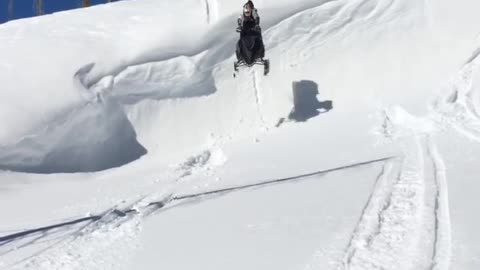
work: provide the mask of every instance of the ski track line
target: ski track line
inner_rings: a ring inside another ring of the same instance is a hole
[[[309,34],[305,35],[295,42],[294,46],[297,46],[298,43],[304,43],[311,45],[299,50],[295,57],[303,60],[308,59],[312,47],[321,46],[334,36],[334,34],[339,33],[349,25],[354,22],[356,13],[358,8],[359,8],[369,0],[361,0],[356,2],[349,5],[345,3],[336,13],[330,20],[324,23],[319,24],[312,29]],[[322,6],[318,6],[313,9],[323,8]],[[310,9],[303,11],[305,12],[310,10]],[[289,62],[294,63],[293,60]]]
[[[480,114],[478,111],[478,104],[477,106],[474,100],[478,97],[476,96],[476,92],[471,92],[467,94],[466,104],[470,112],[474,115],[477,120],[480,120]]]
[[[391,173],[394,167],[394,160],[385,163],[375,182],[375,186],[363,210],[360,218],[349,242],[345,258],[344,265],[349,265],[353,256],[354,256],[356,250],[354,247],[358,245],[365,245],[371,242],[372,237],[370,236],[375,234],[376,228],[378,228],[380,221],[380,216],[374,213],[381,213],[384,206],[387,200],[391,195],[392,183],[388,177]]]
[[[480,60],[479,55],[480,49],[473,53],[471,57],[450,84],[451,90],[449,95],[443,98],[435,108],[436,112],[440,115],[441,119],[446,119],[447,124],[453,127],[461,135],[478,142],[480,142],[480,120],[479,105],[476,99],[479,97],[475,87],[475,80],[474,76],[479,72],[479,65]]]
[[[480,131],[478,131],[468,126],[467,124],[463,123],[455,122],[457,123],[453,123],[453,128],[461,135],[462,135],[467,138],[472,140],[473,141],[480,142]]]
[[[414,269],[447,270],[450,264],[451,250],[451,231],[448,204],[448,195],[446,181],[445,166],[432,138],[415,137],[406,147],[403,159],[399,158],[387,161],[378,177],[371,195],[367,202],[346,249],[341,269],[355,270],[360,269]]]
[[[380,203],[375,200],[370,201],[366,209],[372,209],[361,217],[360,226],[356,228],[356,234],[344,261],[344,269],[386,269],[393,267],[400,262],[404,264],[398,268],[407,269],[411,263],[409,251],[415,251],[415,240],[420,238],[418,229],[422,226],[419,215],[423,199],[424,184],[422,186],[423,174],[423,156],[415,140],[414,150],[407,152],[399,166],[380,180],[392,179],[392,185],[388,192],[380,192],[380,194],[388,194],[386,198],[382,198]],[[371,216],[377,217],[373,222],[368,221]],[[379,193],[375,189],[373,193]]]
[[[262,112],[261,107],[262,101],[261,103],[260,88],[261,88],[257,77],[257,73],[254,69],[253,74],[253,85],[255,97],[256,107],[257,107],[257,111],[260,117],[261,125],[264,127],[266,127],[266,122],[264,118],[264,116]]]
[[[480,119],[477,114],[474,101],[468,99],[468,95],[464,95],[457,91],[455,93],[450,95],[450,97],[454,97],[455,101],[452,102],[446,102],[440,105],[440,107],[435,108],[436,112],[440,117],[440,125],[445,125],[450,126],[457,132],[461,135],[465,137],[474,141],[480,142]],[[455,100],[461,99],[460,98],[464,99],[465,105],[459,103]]]
[[[211,20],[210,7],[209,0],[204,0],[206,15],[206,20],[207,24],[210,24]]]
[[[331,19],[323,23],[318,24],[312,28],[309,35],[300,38],[298,42],[303,42],[311,45],[299,50],[301,51],[296,56],[307,60],[311,54],[310,52],[312,47],[321,46],[326,43],[331,39],[345,31],[350,26],[357,23],[365,23],[370,20],[374,20],[375,21],[380,19],[391,9],[395,2],[395,0],[360,0],[354,1],[350,0],[345,2],[342,6]],[[318,6],[314,8],[322,8]]]
[[[444,270],[449,269],[450,264],[452,244],[451,229],[451,225],[448,200],[448,191],[445,165],[439,153],[436,145],[432,138],[428,138],[428,154],[431,160],[434,171],[434,176],[436,187],[437,187],[435,199],[435,211],[436,215],[435,226],[435,244],[433,253],[431,270]]]
[[[465,110],[460,112],[460,120],[455,119],[455,115],[453,115],[455,127],[457,125],[457,130],[465,136],[469,137],[477,141],[480,141],[480,115],[477,108],[478,104],[474,101],[477,96],[477,91],[475,91],[475,86],[474,75],[479,72],[479,62],[478,53],[475,52],[473,57],[463,68],[460,72],[459,76],[453,85],[456,97],[452,105],[458,105]],[[451,104],[443,104],[445,107]],[[458,101],[462,100],[464,104]],[[478,129],[474,127],[478,125]]]
[[[5,264],[9,268],[17,269],[24,268],[25,264],[29,265],[45,258],[45,256],[51,256],[51,253],[54,253],[67,247],[78,239],[83,237],[87,237],[92,233],[106,225],[111,221],[116,220],[117,216],[115,207],[112,207],[95,217],[86,221],[86,223],[77,228],[72,228],[72,233],[68,233],[63,237],[58,238],[60,239],[46,240],[48,244],[32,254],[25,258]],[[9,250],[9,252],[29,246],[35,245],[35,243],[29,244],[31,245],[17,246]],[[50,233],[47,231],[42,233],[37,237],[40,239],[47,238]]]
[[[45,248],[41,248],[25,258],[7,263],[7,266],[22,270],[24,266],[31,266],[36,269],[61,269],[60,265],[70,264],[74,258],[79,259],[91,264],[88,260],[91,256],[97,256],[95,250],[99,247],[102,254],[115,246],[120,236],[127,236],[130,240],[134,240],[138,232],[141,220],[163,209],[170,209],[177,206],[172,202],[177,202],[178,206],[198,201],[213,196],[225,195],[231,192],[295,181],[308,180],[310,176],[321,175],[387,161],[394,157],[386,157],[379,159],[365,161],[334,168],[283,178],[266,180],[251,184],[190,194],[179,195],[169,194],[160,200],[148,202],[148,198],[144,197],[123,207],[115,206],[98,215],[91,216],[88,220],[78,222],[79,227],[66,228],[65,234],[57,240],[47,238],[62,229],[62,224],[52,225],[53,232],[46,228],[37,235],[52,243]],[[15,241],[21,241],[32,234],[36,234],[41,228],[23,232],[19,237],[16,233],[3,237],[9,242],[3,243],[15,245]],[[121,233],[113,233],[120,228]],[[74,221],[69,225],[73,225],[78,221]],[[88,244],[91,248],[84,249]],[[12,251],[17,249],[12,246]],[[104,243],[97,245],[99,241]],[[112,254],[113,258],[118,254]]]

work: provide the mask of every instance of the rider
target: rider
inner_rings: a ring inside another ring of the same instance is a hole
[[[261,30],[259,25],[260,23],[260,18],[257,10],[254,6],[253,2],[250,0],[243,6],[243,12],[238,19],[238,26],[237,31],[246,30],[254,30],[258,32],[262,31]]]
[[[257,10],[254,6],[253,2],[250,0],[243,6],[243,12],[238,19],[238,23],[237,32],[240,32],[240,38],[245,35],[254,34],[258,36],[258,39],[260,50],[258,55],[261,60],[264,56],[264,46],[262,37],[261,33],[260,22],[260,18],[258,14]],[[240,47],[240,40],[237,44],[236,52],[238,61],[241,60]]]

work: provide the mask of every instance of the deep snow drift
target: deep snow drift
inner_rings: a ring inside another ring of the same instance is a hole
[[[0,268],[5,269],[437,269],[478,269],[480,265],[480,220],[477,216],[477,161],[480,156],[480,107],[478,79],[480,75],[479,2],[474,0],[447,1],[389,0],[304,0],[293,3],[285,0],[255,0],[261,17],[266,54],[271,62],[270,74],[264,77],[262,67],[243,69],[233,78],[236,19],[243,3],[238,1],[194,0],[168,1],[140,0],[128,1],[0,24],[1,49],[0,132]]]

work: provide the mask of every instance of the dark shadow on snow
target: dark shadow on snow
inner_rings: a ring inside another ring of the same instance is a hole
[[[303,122],[320,114],[321,113],[325,113],[333,109],[333,102],[330,100],[320,102],[317,98],[318,93],[319,95],[318,85],[316,82],[308,80],[302,80],[300,81],[296,81],[292,83],[293,95],[293,100],[294,106],[288,117],[289,119],[294,121]]]

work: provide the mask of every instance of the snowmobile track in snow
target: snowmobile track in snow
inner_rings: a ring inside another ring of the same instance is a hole
[[[480,109],[478,87],[475,78],[478,81],[480,70],[480,60],[479,56],[480,50],[478,48],[452,81],[448,84],[448,94],[438,99],[434,104],[434,109],[438,116],[440,123],[448,126],[452,126],[458,133],[474,141],[480,142]]]
[[[148,198],[143,198],[132,203],[125,207],[113,207],[102,213],[85,217],[62,222],[60,223],[18,232],[6,235],[0,237],[0,247],[18,249],[17,241],[23,241],[26,239],[40,235],[40,238],[48,238],[50,234],[54,234],[55,232],[65,227],[67,231],[74,230],[73,235],[67,232],[65,237],[80,235],[95,231],[95,228],[114,222],[119,224],[123,223],[121,218],[128,216],[139,214],[145,217],[156,212],[158,209],[175,207],[175,205],[169,206],[170,203],[177,201],[183,201],[192,199],[205,198],[209,196],[216,195],[216,196],[236,191],[244,190],[257,187],[265,187],[276,184],[302,180],[312,176],[327,174],[333,172],[360,167],[390,160],[392,157],[383,158],[351,164],[330,169],[313,172],[279,179],[266,180],[255,183],[202,192],[200,193],[177,195],[170,195],[154,201],[145,202],[143,209],[138,209],[137,202],[148,200]],[[74,226],[82,224],[79,229]]]
[[[262,124],[262,126],[266,126],[266,122],[263,115],[261,108],[262,102],[260,94],[260,91],[261,87],[258,79],[255,70],[253,70],[253,86],[255,94],[255,100],[257,107],[257,111],[260,117],[260,120]]]
[[[449,268],[451,248],[451,232],[445,171],[445,167],[432,138],[422,138],[416,137],[406,145],[404,157],[386,161],[384,166],[376,181],[375,186],[349,242],[343,261],[343,269],[426,269],[445,270]]]
[[[432,162],[432,165],[435,173],[434,177],[436,186],[435,203],[435,241],[434,250],[432,258],[433,263],[431,269],[448,269],[450,263],[452,239],[451,238],[451,229],[448,199],[448,195],[447,182],[444,162],[441,157],[434,142],[431,140],[428,141],[428,154]]]

